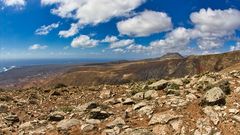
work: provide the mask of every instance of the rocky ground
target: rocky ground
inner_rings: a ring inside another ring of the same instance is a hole
[[[121,85],[109,85],[76,87],[72,86],[65,86],[60,84],[52,88],[34,88],[15,90],[0,90],[0,135],[55,135],[136,135],[229,135],[240,135],[240,71],[233,71],[228,73],[207,73],[193,76],[168,80],[151,81]]]

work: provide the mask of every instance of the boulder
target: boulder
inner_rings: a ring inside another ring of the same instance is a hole
[[[211,89],[206,92],[204,96],[203,103],[209,105],[220,105],[225,104],[225,94],[222,90],[222,89],[218,87],[215,87]]]
[[[152,88],[156,90],[160,90],[166,88],[168,84],[168,81],[164,80],[160,80],[156,82],[151,84],[152,85],[147,86],[150,88]]]

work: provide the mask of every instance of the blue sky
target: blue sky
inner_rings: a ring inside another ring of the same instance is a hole
[[[212,0],[167,0],[163,1],[157,0],[70,0],[66,2],[66,0],[0,0],[0,57],[5,59],[28,58],[98,58],[131,59],[140,58],[157,57],[169,52],[178,52],[184,55],[197,54],[217,53],[240,49],[240,42],[239,38],[240,32],[240,0],[218,0],[217,2]]]

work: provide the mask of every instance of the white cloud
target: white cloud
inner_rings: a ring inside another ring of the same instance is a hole
[[[112,52],[120,54],[127,52],[123,49],[121,48],[117,48],[112,50],[114,51]]]
[[[231,46],[230,49],[230,51],[233,51],[240,50],[240,42],[237,42],[235,46]]]
[[[5,4],[3,5],[10,6],[25,6],[26,2],[25,0],[3,0],[1,1]]]
[[[46,26],[47,25],[44,25],[39,28],[35,31],[35,34],[40,35],[45,35],[50,34],[48,33],[54,29],[58,28],[59,26],[59,21],[58,23],[54,23]]]
[[[70,37],[78,33],[79,31],[79,24],[75,23],[73,23],[72,22],[71,27],[70,29],[65,31],[65,30],[60,31],[59,34],[60,37],[66,37],[64,38]]]
[[[127,39],[123,40],[120,40],[116,42],[111,43],[110,46],[111,49],[124,47],[128,46],[132,44],[134,44],[134,40],[132,39]]]
[[[203,50],[207,50],[216,48],[220,47],[224,44],[225,40],[226,37],[231,36],[240,28],[240,11],[235,9],[217,10],[213,10],[209,8],[210,9],[202,9],[198,12],[195,12],[190,15],[190,18],[194,25],[195,25],[194,29],[198,43],[199,48]]]
[[[124,35],[134,36],[139,37],[148,36],[152,34],[157,33],[168,31],[172,29],[172,23],[171,18],[165,13],[161,12],[149,11],[147,10],[143,12],[132,18],[117,23],[117,27],[119,32]]]
[[[57,6],[51,10],[51,13],[59,16],[63,18],[72,18],[76,20],[78,20],[78,24],[76,25],[79,29],[81,26],[88,25],[97,25],[97,24],[109,21],[111,18],[125,15],[132,11],[146,1],[147,0],[95,0],[41,0],[42,5],[51,5],[55,4]],[[75,27],[75,31],[67,35],[71,36],[77,33],[76,29]],[[68,32],[64,33],[59,35],[64,35]],[[72,29],[74,28],[69,28]]]
[[[91,48],[97,46],[99,42],[98,40],[91,39],[89,36],[85,35],[81,35],[78,37],[74,38],[71,44],[72,47],[77,48],[79,47],[84,48]]]
[[[102,40],[102,42],[111,43],[115,42],[119,40],[116,36],[106,36],[105,39]]]
[[[167,35],[165,39],[163,39],[151,42],[149,48],[149,49],[153,51],[157,51],[161,50],[162,52],[173,51],[179,51],[186,48],[190,41],[192,34],[191,36],[191,31],[192,30],[188,29],[182,27],[180,27],[175,29],[168,34]]]
[[[43,50],[49,47],[45,45],[35,44],[31,46],[30,45],[29,50]]]

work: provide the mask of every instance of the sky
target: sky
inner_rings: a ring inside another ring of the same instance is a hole
[[[3,59],[27,59],[50,58],[91,58],[114,59],[138,59],[156,57],[163,55],[170,52],[178,52],[183,55],[220,53],[229,51],[240,50],[240,0],[0,0],[0,57]]]

